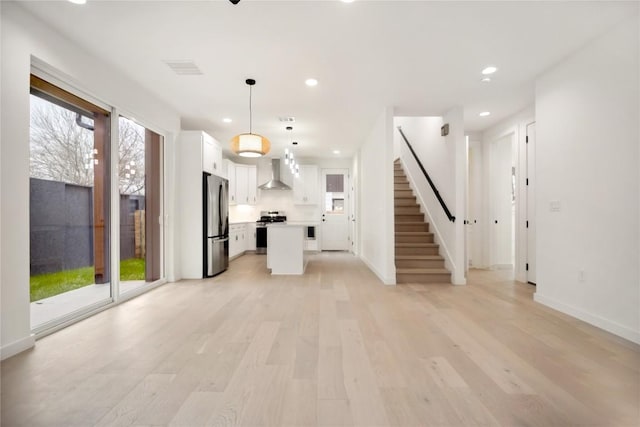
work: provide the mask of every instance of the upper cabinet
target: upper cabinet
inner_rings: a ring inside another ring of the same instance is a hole
[[[222,176],[222,149],[219,143],[213,138],[202,131],[202,160],[203,158],[202,167],[203,171],[208,172],[214,175]]]
[[[318,166],[314,165],[299,165],[299,177],[294,178],[293,192],[294,200],[294,204],[299,205],[315,205],[319,204],[319,173]]]
[[[227,175],[228,180],[229,204],[232,205],[236,205],[236,165],[231,161],[227,159],[226,161]]]
[[[180,134],[180,150],[184,159],[189,158],[189,167],[202,172],[202,171],[210,173],[214,175],[223,176],[222,165],[222,149],[218,141],[206,133],[201,131],[182,131]]]
[[[229,203],[232,205],[240,204],[249,205],[255,205],[257,202],[257,167],[253,165],[235,164],[227,159],[227,173],[229,181]]]

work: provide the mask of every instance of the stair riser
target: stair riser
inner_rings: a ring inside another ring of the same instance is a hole
[[[394,206],[417,206],[415,197],[411,197],[413,198],[396,198],[394,201]]]
[[[395,216],[395,221],[396,223],[407,222],[420,222],[424,221],[424,215],[422,214],[400,214],[396,213]]]
[[[433,233],[425,236],[423,235],[396,236],[395,239],[396,243],[434,243],[434,238]]]
[[[394,193],[394,197],[397,201],[397,199],[406,198],[413,198],[415,201],[415,197],[412,190],[408,189],[403,189],[405,190],[395,190]]]
[[[402,260],[396,259],[395,264],[397,268],[433,268],[444,269],[444,260],[440,259],[441,260]]]
[[[450,274],[441,273],[433,274],[406,274],[397,274],[396,279],[397,283],[451,283],[451,279]]]
[[[412,215],[416,215],[420,214],[420,210],[418,206],[414,205],[415,206],[399,206],[395,207],[394,212],[395,210],[395,215],[408,215],[406,214]]]
[[[407,182],[402,184],[394,184],[394,192],[397,191],[411,191],[411,189]]]
[[[416,224],[410,224],[396,223],[395,226],[395,232],[429,232],[429,225],[428,223]]]
[[[438,255],[438,248],[436,247],[395,247],[395,255]]]

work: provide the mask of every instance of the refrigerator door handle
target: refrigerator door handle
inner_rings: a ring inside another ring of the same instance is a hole
[[[223,238],[213,238],[213,241],[216,242],[224,242],[229,240],[228,236]]]

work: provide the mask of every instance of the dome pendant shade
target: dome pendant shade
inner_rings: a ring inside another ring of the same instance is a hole
[[[252,132],[252,87],[257,82],[253,79],[247,79],[245,83],[249,86],[249,116],[250,128],[248,133],[239,134],[232,138],[231,143],[231,148],[233,152],[243,157],[260,157],[268,153],[270,149],[270,143],[268,139]]]
[[[231,148],[233,152],[243,157],[261,157],[270,151],[270,142],[268,139],[257,134],[247,133],[239,134],[232,138],[231,143]]]

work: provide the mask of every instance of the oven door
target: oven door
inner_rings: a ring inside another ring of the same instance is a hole
[[[256,254],[267,254],[267,226],[258,224],[256,227]]]

